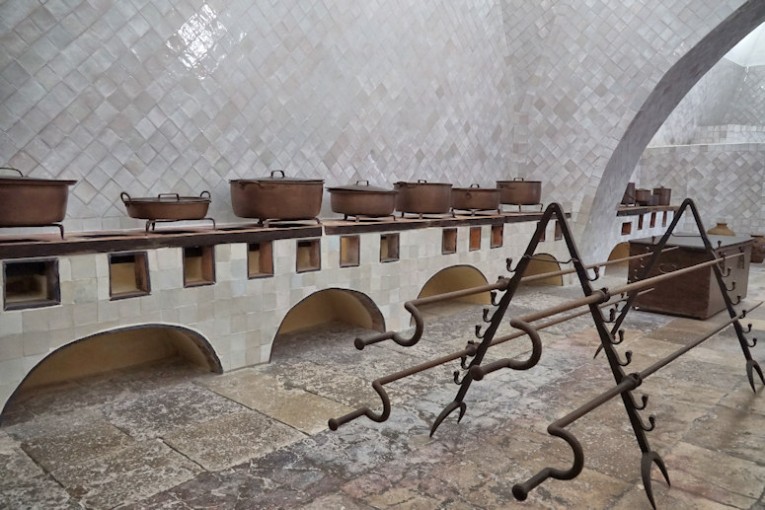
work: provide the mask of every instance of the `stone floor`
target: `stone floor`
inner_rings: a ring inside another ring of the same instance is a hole
[[[370,333],[338,324],[278,339],[271,363],[220,375],[208,374],[177,360],[74,382],[22,396],[7,411],[0,433],[0,508],[243,509],[361,509],[650,508],[640,480],[640,452],[620,400],[614,400],[568,427],[585,446],[585,469],[575,481],[546,481],[522,503],[512,498],[511,487],[546,466],[566,468],[572,463],[571,451],[561,440],[547,434],[546,426],[614,384],[604,358],[591,358],[599,340],[586,316],[543,331],[544,352],[539,365],[525,372],[502,370],[473,385],[466,399],[468,409],[462,424],[449,416],[432,439],[428,434],[432,420],[455,396],[454,362],[388,385],[393,408],[390,420],[379,424],[363,417],[331,432],[326,421],[364,405],[379,411],[380,401],[369,384],[374,378],[465,347],[480,319],[481,307],[461,304],[428,311],[428,329],[421,343],[409,349],[385,342],[358,352],[351,343],[356,335]],[[765,508],[765,395],[759,383],[756,395],[750,390],[739,345],[729,328],[646,380],[638,393],[651,395],[646,412],[656,416],[656,426],[648,439],[665,460],[673,486],[668,488],[655,468],[653,487],[659,509]],[[632,311],[625,326],[625,340],[619,351],[634,351],[630,372],[642,369],[725,320],[719,315],[705,322]],[[557,304],[579,294],[577,288],[524,288],[510,309],[513,315]],[[529,340],[518,339],[489,350],[488,360],[528,354]],[[757,266],[752,272],[747,305],[765,297],[765,270]],[[755,335],[765,332],[764,306],[749,315]],[[753,354],[765,367],[765,346],[754,347]],[[613,277],[603,285],[619,285]]]

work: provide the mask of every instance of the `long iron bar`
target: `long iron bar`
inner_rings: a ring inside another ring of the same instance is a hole
[[[653,254],[650,252],[611,260],[600,263],[592,264],[583,266],[586,269],[597,269],[630,261],[648,257]],[[555,271],[527,276],[522,278],[520,282],[527,283],[537,281],[552,277],[570,274],[576,272],[576,268],[570,268],[568,269]],[[664,249],[663,253],[679,249],[679,247],[673,246]]]
[[[331,430],[336,430],[342,425],[362,416],[366,416],[375,422],[383,422],[387,420],[390,414],[391,406],[389,397],[382,387],[386,385],[410,376],[462,358],[475,356],[477,348],[476,344],[470,342],[466,348],[438,358],[411,367],[377,379],[372,382],[372,386],[381,398],[383,409],[380,413],[376,413],[366,406],[357,409],[343,416],[329,420],[328,425]],[[542,330],[590,313],[588,309],[583,311],[557,318],[538,325],[536,330]],[[491,345],[495,346],[526,335],[524,331],[517,332],[492,339]],[[618,300],[607,302],[600,305],[602,307],[610,306],[628,300],[624,297]],[[653,289],[644,290],[641,294],[649,292]]]
[[[502,277],[498,282],[460,290],[408,301],[404,305],[405,309],[411,314],[415,323],[415,329],[411,337],[405,338],[395,332],[390,331],[368,337],[355,339],[354,344],[361,351],[365,346],[391,339],[401,346],[413,346],[418,342],[424,332],[424,322],[419,307],[487,292],[506,290],[509,280]],[[520,281],[524,283],[542,280],[542,279],[574,273],[576,269],[572,268],[522,277]],[[584,266],[588,269],[593,269],[647,257],[652,253],[646,253]],[[664,250],[665,252],[677,249],[677,247],[669,247]]]
[[[639,387],[645,379],[678,358],[735,323],[747,314],[764,303],[759,302],[750,309],[723,323],[706,335],[681,348],[643,370],[637,373],[626,375],[620,383],[549,425],[547,430],[549,434],[564,439],[572,449],[574,456],[574,462],[571,468],[565,470],[547,467],[538,472],[526,481],[513,486],[512,491],[515,497],[522,501],[526,499],[530,491],[548,479],[570,480],[579,475],[584,467],[584,450],[575,435],[563,429],[617,396],[622,395]]]

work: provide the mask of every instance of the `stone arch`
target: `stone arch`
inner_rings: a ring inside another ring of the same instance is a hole
[[[215,373],[222,373],[223,369],[219,358],[209,341],[200,333],[184,327],[175,325],[151,323],[107,330],[92,334],[66,344],[48,354],[29,371],[4,406],[4,411],[21,392],[49,385],[169,358],[175,356],[180,356]]]
[[[614,246],[608,256],[608,261],[611,261],[624,258],[629,257],[629,242],[620,242]],[[600,270],[605,274],[626,274],[629,266],[629,261],[613,264]]]
[[[455,265],[441,270],[432,276],[423,286],[417,298],[423,298],[474,287],[482,286],[488,284],[488,281],[483,273],[475,267],[470,265]],[[478,304],[490,304],[490,292],[483,293],[456,299],[456,301]]]
[[[675,108],[699,80],[731,49],[743,38],[765,21],[765,3],[760,0],[748,0],[704,37],[669,69],[654,87],[625,131],[604,170],[594,197],[582,235],[581,250],[586,259],[603,260],[610,243],[604,243],[603,232],[609,232],[616,236],[618,220],[613,211],[619,203],[625,188],[640,158],[651,139]]]
[[[547,253],[540,253],[533,256],[528,265],[523,275],[525,277],[554,272],[561,269],[560,265],[556,257]],[[532,281],[534,282],[522,283],[525,285],[533,285],[531,286],[545,285],[564,286],[563,275],[556,275]]]
[[[305,298],[291,308],[284,317],[276,333],[276,337],[282,334],[308,329],[326,323],[339,321],[369,329],[380,331],[385,331],[385,320],[380,310],[371,298],[359,291],[339,288],[331,288],[318,291]]]

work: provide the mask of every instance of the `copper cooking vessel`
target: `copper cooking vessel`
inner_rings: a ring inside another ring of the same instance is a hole
[[[51,225],[63,221],[66,214],[69,187],[78,181],[71,180],[40,179],[25,177],[20,170],[10,167],[0,167],[0,170],[7,170],[17,173],[19,176],[0,176],[0,227],[26,227]]]
[[[236,216],[244,218],[257,218],[263,221],[269,219],[288,220],[315,219],[319,214],[322,202],[324,181],[320,179],[305,179],[287,178],[282,170],[273,170],[269,177],[254,179],[240,179],[230,180],[230,187],[233,209]]]
[[[671,192],[671,188],[660,187],[658,188],[653,188],[653,195],[657,197],[657,205],[666,206],[670,204]]]
[[[477,184],[473,184],[467,188],[452,188],[451,196],[453,209],[464,210],[494,210],[499,209],[500,197],[500,191],[496,188],[482,188]]]
[[[416,182],[396,182],[394,186],[397,192],[396,201],[396,210],[403,213],[426,214],[439,214],[448,213],[451,207],[451,194],[452,184],[448,183],[431,183],[425,180],[419,180]]]
[[[190,196],[181,196],[176,193],[170,193],[160,194],[156,197],[131,197],[127,192],[122,192],[120,196],[130,217],[148,220],[192,220],[203,219],[207,214],[211,196],[209,191],[202,191],[198,197]]]
[[[333,212],[343,214],[347,216],[357,216],[380,217],[392,215],[395,208],[397,191],[371,186],[368,180],[359,180],[355,184],[328,188],[330,194],[331,208]]]
[[[635,194],[635,200],[638,205],[646,206],[651,205],[652,199],[652,190],[648,189],[636,189]]]
[[[533,205],[541,203],[541,181],[531,181],[520,178],[516,178],[512,180],[505,180],[496,182],[498,188],[500,192],[500,200],[502,204],[523,205]]]

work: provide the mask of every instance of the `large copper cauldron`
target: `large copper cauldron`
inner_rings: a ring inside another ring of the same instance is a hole
[[[9,167],[0,167],[0,170],[8,170],[16,172],[19,176],[0,176],[0,227],[21,227],[44,226],[55,224],[62,221],[65,217],[68,198],[68,187],[78,182],[74,180],[41,179],[25,177],[20,170]]]
[[[320,179],[303,179],[287,178],[282,170],[273,170],[270,177],[255,179],[236,179],[230,181],[230,187],[233,209],[236,216],[244,218],[256,218],[260,220],[293,220],[316,219],[320,211],[322,202],[324,181]]]

